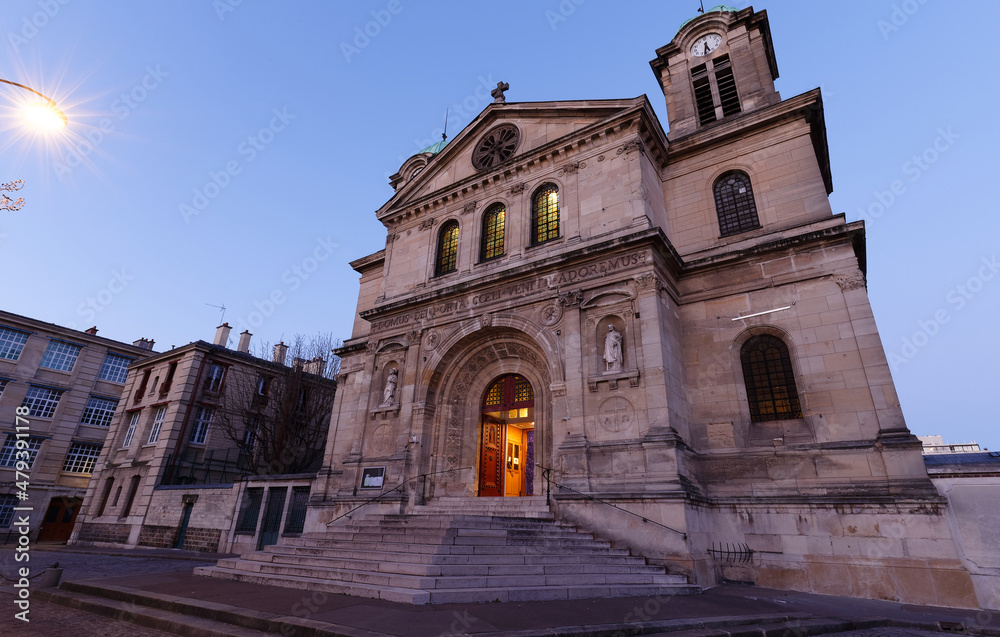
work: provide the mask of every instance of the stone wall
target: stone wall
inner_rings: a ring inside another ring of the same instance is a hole
[[[126,544],[131,530],[131,525],[125,524],[93,523],[85,523],[80,526],[77,542],[82,544],[91,543]]]

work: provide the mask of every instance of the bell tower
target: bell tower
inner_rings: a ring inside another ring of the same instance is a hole
[[[650,65],[660,84],[666,100],[670,140],[685,136],[702,128],[778,102],[781,98],[773,86],[778,73],[766,11],[754,12],[752,6],[742,10],[724,5],[717,5],[682,25],[670,43],[658,49]]]

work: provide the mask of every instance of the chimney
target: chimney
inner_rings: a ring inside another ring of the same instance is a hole
[[[238,345],[237,350],[238,352],[247,353],[249,352],[250,342],[252,335],[248,330],[245,330],[240,336]]]
[[[226,347],[227,345],[231,328],[228,323],[224,323],[218,327],[213,344]]]
[[[297,369],[301,369],[304,367],[305,361],[305,360],[299,357],[295,357],[293,360],[293,368]]]
[[[285,363],[288,348],[289,347],[282,342],[274,346],[272,362],[284,365]]]
[[[86,334],[93,335],[97,335],[98,331],[98,327],[94,326],[84,331]]]
[[[325,367],[325,360],[321,357],[318,356],[304,364],[303,371],[310,374],[319,375],[323,374]]]
[[[145,338],[141,338],[133,342],[133,346],[141,348],[147,350],[152,350],[154,342],[153,340],[149,340]]]

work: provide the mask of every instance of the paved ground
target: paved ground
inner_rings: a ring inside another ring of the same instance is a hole
[[[25,623],[12,616],[17,611],[11,579],[23,562],[14,562],[14,551],[0,547],[0,635],[32,637],[167,637],[170,633],[139,627],[126,621],[114,621],[108,618],[36,600],[30,600],[29,622]],[[150,574],[168,571],[190,570],[196,566],[206,564],[204,555],[175,551],[179,560],[136,556],[134,551],[121,555],[96,554],[92,552],[69,552],[59,547],[48,547],[31,547],[28,563],[33,575],[56,562],[64,569],[63,578],[67,580]],[[170,553],[157,551],[157,556]]]
[[[430,637],[514,631],[537,635],[555,627],[613,625],[623,626],[626,634],[639,634],[629,629],[636,622],[680,621],[735,616],[768,616],[806,614],[813,617],[857,619],[879,617],[911,623],[912,628],[882,628],[840,633],[852,637],[892,637],[942,634],[917,630],[945,620],[1000,636],[1000,614],[914,606],[874,600],[860,600],[732,585],[716,587],[698,596],[512,603],[415,606],[339,595],[280,588],[194,576],[190,570],[205,563],[206,555],[173,551],[112,550],[112,554],[70,552],[54,548],[34,548],[31,560],[36,568],[57,561],[65,568],[63,581],[88,581],[206,603],[223,604],[253,612],[273,613],[277,617],[298,617],[389,636]],[[158,637],[167,634],[129,624],[125,616],[116,621],[32,599],[30,626],[12,620],[14,599],[7,581],[0,595],[0,635]],[[7,551],[0,551],[0,573],[10,577],[14,564]]]

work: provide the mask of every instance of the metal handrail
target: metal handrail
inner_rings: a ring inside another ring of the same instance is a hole
[[[470,466],[465,468],[455,468],[429,473],[419,474],[411,478],[406,479],[399,484],[388,491],[386,491],[366,501],[325,524],[329,526],[343,518],[348,516],[359,509],[378,500],[383,497],[400,489],[408,483],[421,478],[425,480],[428,476],[470,469]]]
[[[597,497],[590,494],[584,493],[551,480],[550,476],[552,469],[536,463],[536,466],[542,469],[543,478],[546,480],[546,502],[547,506],[551,506],[550,489],[551,484],[554,484],[561,489],[564,489],[583,496],[593,501],[604,504],[639,518],[645,523],[646,522],[654,524],[677,534],[681,535],[683,539],[687,539],[687,532],[680,531],[618,506],[612,503]]]

